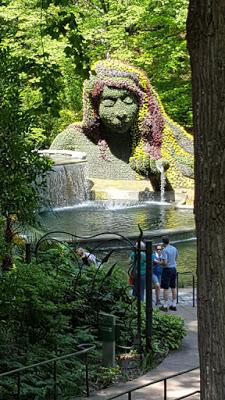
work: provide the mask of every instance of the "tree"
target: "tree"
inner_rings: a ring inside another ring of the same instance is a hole
[[[91,61],[103,59],[107,56],[121,60],[125,60],[142,68],[146,71],[153,85],[156,89],[165,105],[166,112],[175,120],[185,126],[191,128],[192,124],[190,83],[190,70],[188,53],[186,47],[185,28],[188,0],[111,0],[107,1],[91,0],[77,0],[78,8],[82,9],[82,17],[78,19],[78,25],[82,34],[87,41],[86,51]]]
[[[224,366],[225,354],[225,297],[224,293],[225,283],[225,178],[225,46],[225,0],[190,0],[187,25],[188,39],[188,45],[191,58],[195,143],[195,207],[197,238],[198,312],[200,365],[201,373],[201,400],[225,400],[225,370]]]
[[[2,266],[6,269],[11,266],[12,262],[11,252],[14,235],[13,229],[14,221],[21,222],[33,222],[39,201],[38,187],[42,186],[40,179],[49,168],[49,160],[39,157],[37,149],[44,145],[48,146],[51,141],[49,137],[52,132],[60,130],[60,118],[64,111],[63,123],[67,125],[67,119],[72,103],[75,110],[80,101],[79,88],[81,79],[78,75],[84,71],[83,64],[85,57],[81,57],[83,39],[78,30],[76,21],[77,15],[73,1],[61,1],[59,7],[58,0],[4,0],[0,10],[0,54],[1,58],[0,73],[0,163],[1,170],[0,181],[0,214],[3,220]]]
[[[21,70],[21,62],[20,57],[13,57],[7,47],[0,49],[1,64],[0,65],[0,97],[1,101],[0,108],[0,185],[1,189],[0,196],[0,204],[1,226],[3,226],[3,239],[0,257],[2,262],[3,269],[8,269],[12,264],[12,260],[11,253],[13,240],[15,235],[13,230],[14,222],[33,222],[35,218],[35,212],[39,203],[39,193],[38,189],[45,181],[40,179],[50,167],[51,163],[47,158],[41,157],[34,149],[32,138],[29,131],[32,121],[31,115],[24,110],[22,101],[23,89],[23,82]]]
[[[36,141],[36,145],[40,147],[48,147],[51,142],[50,135],[57,133],[76,118],[76,113],[81,108],[82,84],[85,74],[85,65],[86,59],[83,53],[83,38],[76,26],[78,13],[72,0],[68,1],[46,0],[41,1],[37,0],[5,0],[0,8],[0,31],[1,49],[6,48],[11,57],[15,57],[19,61],[21,77],[23,81],[23,90],[21,94],[21,101],[26,114],[31,114],[30,131]]]
[[[33,115],[31,128],[40,145],[48,147],[52,138],[66,126],[81,117],[80,112],[82,105],[82,91],[83,81],[87,76],[91,64],[108,56],[133,63],[145,70],[165,105],[166,112],[178,122],[191,129],[190,73],[188,52],[186,48],[185,27],[188,0],[111,0],[4,0],[0,8],[0,34],[4,32],[3,45],[7,40],[12,53],[23,56],[24,62],[23,78],[26,83],[24,90],[24,102]]]

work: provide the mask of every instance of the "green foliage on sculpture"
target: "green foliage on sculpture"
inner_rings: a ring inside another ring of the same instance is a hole
[[[75,137],[84,135],[91,142],[98,147],[102,158],[101,171],[104,170],[104,161],[111,161],[107,158],[110,153],[127,164],[137,174],[136,178],[142,176],[151,180],[154,188],[159,190],[160,172],[160,165],[167,171],[167,189],[179,186],[186,187],[193,187],[193,142],[191,136],[167,117],[157,95],[151,86],[148,78],[143,70],[118,60],[103,60],[92,66],[90,79],[84,82],[83,107],[83,122],[79,125],[71,125],[68,130],[57,136],[51,147],[55,148],[79,150],[88,152],[88,148],[80,148],[77,140],[78,147],[74,146]],[[95,163],[100,161],[95,159]]]
[[[132,153],[138,145],[145,148],[146,152],[150,154],[154,160],[161,158],[160,148],[162,141],[162,133],[164,122],[156,98],[152,95],[150,85],[146,75],[142,70],[116,60],[105,60],[95,64],[92,69],[93,74],[90,79],[86,84],[84,90],[84,127],[87,136],[97,144],[100,140],[107,141],[104,137],[106,130],[110,131],[117,130],[117,132],[122,133],[121,124],[126,122],[126,130],[129,130],[132,141]],[[104,121],[104,104],[108,102],[107,108],[109,109],[107,124]],[[90,106],[92,101],[92,108]]]

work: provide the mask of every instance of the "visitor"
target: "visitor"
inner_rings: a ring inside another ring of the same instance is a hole
[[[83,264],[88,266],[93,265],[95,265],[97,268],[100,264],[101,263],[97,259],[95,255],[87,251],[81,247],[80,247],[75,250],[76,255],[78,255],[80,259],[81,259]]]
[[[161,287],[163,290],[163,298],[164,300],[163,305],[160,309],[163,311],[167,312],[168,308],[173,311],[176,311],[176,294],[177,296],[176,289],[176,262],[178,255],[177,248],[169,244],[169,239],[166,235],[162,239],[163,245],[164,247],[161,253],[161,260],[163,269],[162,272],[161,283]],[[171,288],[172,294],[172,303],[169,308],[168,304],[169,292],[169,288]]]
[[[160,289],[161,269],[159,255],[157,251],[152,254],[153,271],[152,272],[152,283],[155,288],[156,292],[156,304],[160,305]],[[141,242],[140,245],[141,253],[140,258],[141,256],[140,263],[140,275],[141,279],[140,284],[140,296],[142,302],[145,296],[146,280],[146,253],[145,251],[146,247],[144,242]],[[135,297],[137,297],[137,250],[132,253],[130,257],[129,262],[131,266],[131,270],[129,278],[129,284],[133,287],[132,294]],[[138,243],[134,246],[138,249]],[[160,249],[161,251],[161,246]]]
[[[152,257],[153,269],[152,282],[155,287],[156,303],[156,305],[163,305],[161,304],[160,295],[160,288],[161,282],[162,268],[161,264],[162,262],[160,258],[161,248],[161,244],[160,246],[159,244],[155,246],[155,250],[153,252]]]
[[[141,301],[144,301],[145,288],[146,274],[146,260],[145,243],[141,241],[140,244],[140,293],[140,297]],[[132,252],[129,259],[129,263],[131,266],[131,276],[133,276],[133,285],[132,296],[137,297],[138,292],[137,294],[138,276],[137,271],[138,243],[136,243],[135,248],[136,246],[136,250]]]

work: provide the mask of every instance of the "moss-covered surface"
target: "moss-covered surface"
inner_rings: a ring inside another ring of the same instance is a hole
[[[158,97],[151,85],[144,71],[126,63],[115,60],[105,60],[94,64],[91,73],[90,79],[84,82],[83,107],[83,121],[79,124],[70,125],[67,129],[58,135],[53,142],[51,148],[76,150],[86,152],[89,169],[89,177],[109,179],[137,180],[144,177],[150,180],[154,189],[159,191],[160,185],[160,177],[159,166],[163,165],[166,172],[166,186],[167,190],[175,189],[180,187],[187,188],[193,188],[193,138],[181,127],[168,118]]]

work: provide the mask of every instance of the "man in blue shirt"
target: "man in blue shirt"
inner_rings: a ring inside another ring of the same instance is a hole
[[[169,308],[169,309],[176,312],[176,295],[177,297],[176,288],[176,261],[178,256],[178,252],[176,248],[169,244],[169,238],[165,235],[162,240],[164,247],[161,253],[161,264],[163,268],[161,282],[161,287],[163,290],[163,294],[164,302],[161,308],[162,311],[168,311],[168,306],[169,288],[171,288],[172,294],[172,303]]]

